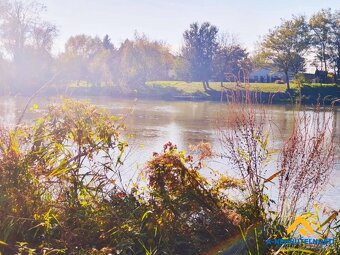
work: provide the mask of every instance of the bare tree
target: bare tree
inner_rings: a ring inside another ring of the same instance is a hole
[[[14,84],[20,87],[27,84],[30,86],[40,86],[43,81],[49,79],[45,77],[51,75],[51,67],[48,65],[52,63],[51,49],[53,41],[57,34],[57,28],[52,24],[41,19],[41,15],[46,9],[44,5],[34,1],[2,1],[0,5],[0,40],[3,52],[13,63],[15,73],[20,74],[14,77],[13,85]]]

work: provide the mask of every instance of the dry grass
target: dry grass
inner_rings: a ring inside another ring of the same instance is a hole
[[[251,97],[251,93],[246,92],[242,97],[236,93],[231,96],[232,102],[228,106],[229,111],[228,115],[221,118],[219,125],[219,135],[222,148],[222,157],[234,166],[237,170],[246,184],[247,190],[254,204],[255,213],[254,217],[261,217],[260,214],[263,208],[264,200],[264,194],[266,169],[265,166],[267,161],[270,156],[270,151],[268,148],[268,133],[265,129],[266,113],[263,107],[252,103],[254,99]]]
[[[334,166],[334,155],[335,151],[334,138],[335,128],[334,121],[335,121],[333,109],[327,109],[321,110],[319,105],[312,111],[303,111],[295,114],[295,119],[293,131],[282,149],[279,162],[280,173],[279,180],[279,211],[283,214],[296,214],[297,206],[303,204],[305,208],[310,206],[314,202],[320,191],[327,183],[332,170]]]
[[[296,214],[298,206],[305,209],[309,208],[317,198],[321,189],[327,184],[331,172],[334,166],[334,153],[335,147],[333,139],[335,131],[334,119],[334,110],[330,108],[321,110],[320,105],[311,111],[303,110],[295,113],[295,122],[292,133],[280,150],[278,160],[278,170],[271,168],[272,176],[266,176],[266,166],[273,152],[269,148],[270,141],[276,138],[270,136],[271,131],[265,129],[267,122],[272,120],[267,118],[265,109],[256,103],[256,97],[250,92],[241,93],[235,92],[230,95],[231,100],[228,106],[229,112],[227,116],[222,116],[219,125],[220,140],[223,151],[222,156],[232,164],[246,182],[249,194],[257,199],[254,206],[263,209],[264,190],[267,182],[278,179],[279,196],[277,200],[280,214],[291,215]],[[276,124],[271,122],[269,126]]]

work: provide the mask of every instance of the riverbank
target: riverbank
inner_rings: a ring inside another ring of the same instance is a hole
[[[239,85],[230,82],[224,83],[222,87],[220,82],[210,82],[211,91],[205,91],[201,82],[194,82],[190,83],[181,81],[154,81],[146,83],[150,94],[161,96],[165,99],[169,96],[180,100],[204,100],[213,101],[228,100],[228,98],[236,93],[243,94],[247,91],[254,96],[258,95],[258,102],[263,103],[281,103],[294,102],[298,100],[304,103],[311,103],[315,102],[319,99],[325,99],[325,103],[331,102],[337,99],[340,94],[340,86],[335,84],[304,84],[302,87],[292,81],[290,90],[286,90],[286,84],[266,83],[249,83],[249,85]]]
[[[264,83],[251,83],[247,85],[232,83],[223,83],[223,88],[219,82],[211,82],[209,91],[204,90],[202,83],[198,82],[170,81],[151,81],[134,88],[126,89],[122,89],[117,86],[93,86],[89,84],[80,83],[79,85],[72,84],[67,86],[61,85],[55,85],[45,88],[40,94],[47,96],[63,95],[80,97],[87,96],[109,96],[113,98],[139,99],[154,100],[179,101],[230,101],[236,95],[242,98],[247,94],[255,98],[258,103],[268,103],[281,104],[299,102],[306,104],[313,104],[317,101],[320,100],[327,104],[339,98],[340,92],[340,86],[333,84],[306,84],[302,86],[292,83],[290,90],[286,90],[286,84]],[[16,95],[30,96],[32,93],[32,89],[29,89],[13,94]]]

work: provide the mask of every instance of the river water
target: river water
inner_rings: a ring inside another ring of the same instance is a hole
[[[220,117],[228,113],[228,105],[216,102],[199,102],[136,100],[119,100],[108,97],[94,97],[90,98],[81,98],[81,100],[86,100],[98,106],[109,109],[113,114],[126,117],[125,121],[128,129],[126,133],[133,134],[134,138],[129,141],[131,152],[130,157],[125,166],[125,177],[128,179],[135,175],[147,160],[151,158],[153,152],[161,152],[164,144],[170,141],[176,144],[179,149],[188,150],[190,145],[194,145],[203,142],[209,142],[217,153],[220,148],[220,144],[217,133],[217,124]],[[265,107],[267,113],[275,125],[271,125],[269,139],[274,148],[280,148],[292,131],[294,116],[298,111],[289,105],[271,105]],[[0,124],[10,126],[14,126],[27,101],[27,98],[19,97],[0,97]],[[339,153],[337,153],[337,159],[335,169],[331,176],[329,184],[325,185],[320,202],[326,204],[334,209],[340,209],[340,166]],[[32,101],[30,107],[35,103],[39,104],[39,109],[34,111],[29,110],[25,116],[25,121],[31,121],[41,116],[49,103],[60,102],[60,98],[37,98]],[[229,165],[222,162],[217,159],[208,162],[209,166],[224,173],[232,175],[237,175],[234,169]],[[335,115],[336,135],[335,142],[338,147],[340,143],[340,109],[338,108]]]

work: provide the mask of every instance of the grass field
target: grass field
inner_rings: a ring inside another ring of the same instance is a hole
[[[219,82],[210,82],[209,84],[213,91],[209,92],[204,91],[203,84],[199,82],[171,81],[150,81],[145,83],[146,86],[140,86],[124,95],[134,97],[137,95],[141,98],[153,98],[175,100],[179,99],[180,100],[211,100],[213,101],[220,100],[221,94],[217,92],[222,90]],[[301,95],[304,101],[314,102],[318,100],[318,98],[324,98],[326,97],[332,100],[336,99],[340,93],[340,85],[330,84],[305,84],[299,88],[298,84],[293,82],[289,83],[292,90],[289,94],[286,94],[286,84],[264,83],[250,83],[248,87],[250,91],[258,92],[262,93],[262,96],[269,96],[272,94],[279,93],[275,96],[275,100],[279,102],[283,102],[292,97]],[[70,89],[75,89],[74,94],[99,95],[121,95],[121,92],[117,86],[108,86],[107,84],[103,84],[100,86],[94,86],[88,82],[80,81],[80,82],[69,84]],[[244,90],[248,88],[243,85],[238,86],[234,83],[228,82],[223,83],[225,89],[230,90]]]
[[[186,94],[190,94],[199,92],[203,93],[205,92],[203,87],[202,82],[191,82],[191,83],[183,81],[151,81],[146,83],[148,86],[157,88],[173,88],[182,91]],[[249,87],[251,91],[268,92],[270,93],[283,92],[286,90],[286,84],[264,83],[250,83],[250,87]],[[246,89],[240,86],[236,87],[234,83],[228,83],[224,82],[224,87],[231,90],[235,90]],[[221,87],[219,82],[210,82],[209,84],[211,88],[217,91],[221,91]]]

